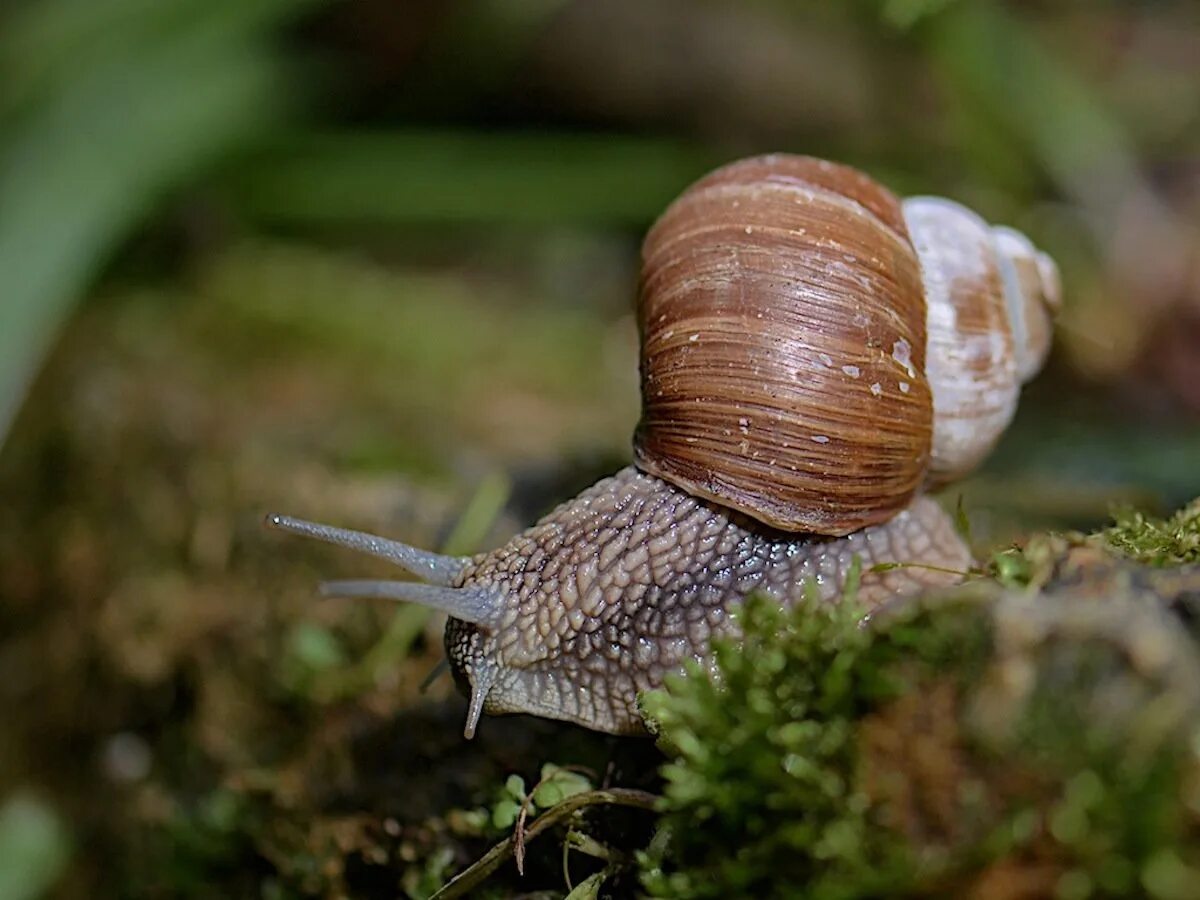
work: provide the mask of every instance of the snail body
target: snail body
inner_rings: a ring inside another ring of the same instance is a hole
[[[502,603],[490,625],[450,620],[445,645],[459,680],[473,699],[482,694],[482,712],[520,711],[566,720],[611,733],[636,734],[645,729],[637,708],[638,693],[660,687],[666,674],[681,673],[688,662],[710,665],[709,641],[737,633],[731,610],[752,591],[764,591],[790,604],[810,591],[830,602],[840,597],[851,572],[859,572],[858,600],[869,608],[896,594],[956,581],[971,564],[970,553],[945,514],[932,499],[921,497],[890,520],[836,539],[766,529],[750,517],[684,492],[669,483],[629,466],[564,504],[500,551],[474,558],[464,566],[461,579],[464,586],[486,585]],[[898,568],[876,573],[874,565],[915,561],[928,568]]]
[[[861,575],[857,598],[868,609],[891,596],[955,582],[970,565],[970,553],[941,508],[921,493],[968,472],[985,456],[1013,415],[1020,384],[1038,371],[1047,351],[1059,289],[1055,265],[1015,231],[993,227],[948,199],[918,198],[903,202],[854,169],[805,157],[774,155],[735,162],[701,179],[669,207],[646,237],[639,300],[643,413],[634,438],[635,465],[599,482],[496,550],[470,558],[440,556],[370,535],[272,515],[271,525],[388,558],[426,582],[341,581],[322,586],[329,595],[388,596],[447,611],[446,650],[456,679],[471,697],[466,732],[470,738],[482,713],[528,712],[614,733],[641,732],[636,697],[693,660],[707,666],[711,639],[737,633],[731,609],[752,591],[765,591],[787,605],[812,592],[836,602],[852,572]]]

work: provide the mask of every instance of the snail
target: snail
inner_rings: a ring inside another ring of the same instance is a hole
[[[693,660],[711,668],[710,640],[737,632],[733,607],[751,591],[764,591],[787,604],[810,592],[836,602],[851,578],[866,609],[894,596],[955,582],[971,564],[970,553],[947,515],[925,493],[978,466],[1013,416],[1020,386],[1043,365],[1061,292],[1055,263],[1015,230],[992,226],[952,200],[921,197],[900,201],[884,187],[852,168],[803,156],[775,154],[733,162],[694,182],[666,210],[645,237],[638,302],[643,412],[634,436],[634,463],[561,505],[500,549],[470,557],[446,557],[375,536],[272,514],[268,525],[386,558],[422,581],[351,581],[322,584],[325,595],[389,597],[447,612],[445,647],[455,679],[470,699],[464,735],[473,737],[481,714],[532,713],[619,735],[645,732],[636,699]]]

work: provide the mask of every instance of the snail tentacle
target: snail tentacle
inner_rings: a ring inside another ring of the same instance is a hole
[[[320,593],[327,597],[374,597],[414,603],[446,613],[459,619],[479,625],[493,625],[497,623],[502,612],[501,599],[497,591],[481,586],[456,588],[415,582],[384,580],[348,580],[323,582],[319,587]]]
[[[451,557],[423,550],[400,542],[363,532],[331,526],[276,514],[268,514],[264,520],[269,527],[355,550],[392,562],[429,585],[449,587],[456,582],[469,561],[469,557]]]
[[[473,739],[479,721],[485,709],[489,694],[498,674],[497,666],[477,661],[475,665],[465,674],[470,687],[470,695],[467,715],[463,732],[464,738],[468,740]]]

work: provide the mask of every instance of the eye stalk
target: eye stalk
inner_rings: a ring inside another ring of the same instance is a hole
[[[487,626],[496,624],[501,611],[499,598],[495,591],[483,586],[463,587],[457,585],[470,558],[446,556],[422,550],[400,542],[363,532],[340,528],[271,513],[264,520],[268,527],[311,538],[371,555],[395,564],[426,583],[385,580],[358,580],[325,582],[319,587],[323,596],[362,597],[377,597],[416,603],[473,624]]]
[[[393,563],[429,584],[447,586],[453,584],[469,561],[469,557],[453,557],[422,550],[403,543],[364,532],[340,528],[277,514],[268,514],[264,520],[267,527],[311,538],[371,555]]]
[[[414,603],[445,613],[453,618],[484,629],[493,629],[499,626],[503,611],[503,596],[498,588],[487,584],[462,585],[463,576],[472,558],[441,555],[369,533],[336,527],[277,514],[268,514],[263,521],[267,527],[310,538],[371,555],[392,562],[424,582],[381,580],[351,580],[323,582],[319,588],[321,595],[329,597],[376,597]],[[475,666],[463,667],[470,689],[470,701],[464,735],[468,740],[473,737],[495,678],[495,667],[477,659]]]

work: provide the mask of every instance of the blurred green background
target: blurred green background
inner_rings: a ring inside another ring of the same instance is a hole
[[[1067,303],[1052,358],[990,466],[949,494],[963,497],[981,549],[1039,527],[1091,527],[1117,502],[1166,511],[1200,491],[1200,4],[1190,3],[749,0],[11,0],[0,9],[0,734],[0,896],[135,894],[333,895],[355,887],[365,858],[413,897],[437,882],[438,839],[408,827],[479,788],[468,777],[422,800],[394,757],[348,760],[346,747],[388,738],[387,723],[416,703],[451,714],[409,734],[404,754],[458,740],[454,691],[443,681],[420,699],[416,685],[440,654],[438,622],[378,605],[316,603],[310,587],[320,577],[370,574],[371,564],[261,534],[260,513],[273,508],[465,552],[495,543],[579,487],[626,462],[637,402],[632,300],[640,234],[680,188],[716,163],[769,149],[809,153],[857,165],[902,193],[943,193],[1024,231],[1061,263]],[[516,763],[485,726],[475,748],[499,767]],[[386,840],[376,832],[382,815],[399,829]]]

